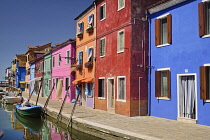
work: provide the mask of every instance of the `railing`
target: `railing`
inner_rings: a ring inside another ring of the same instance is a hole
[[[6,81],[0,81],[0,87],[8,87],[9,85],[10,84]]]

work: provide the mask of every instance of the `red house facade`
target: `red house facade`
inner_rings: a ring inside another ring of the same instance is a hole
[[[145,8],[155,2],[155,0],[146,1],[132,0],[117,0],[113,1],[107,0],[96,0],[96,37],[96,73],[95,80],[96,78],[95,89],[95,108],[112,112],[128,116],[134,116],[147,115],[148,111],[148,78],[147,80],[148,72],[148,24],[147,19],[145,13]]]

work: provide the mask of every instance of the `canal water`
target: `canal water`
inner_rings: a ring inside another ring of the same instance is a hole
[[[3,104],[0,101],[0,129],[4,130],[4,134],[0,139],[1,140],[51,140],[100,140],[102,139],[85,133],[80,132],[82,131],[72,130],[71,128],[71,132],[60,127],[55,123],[54,124],[52,120],[45,119],[31,118],[19,116],[20,115],[15,112],[14,105],[4,104]]]

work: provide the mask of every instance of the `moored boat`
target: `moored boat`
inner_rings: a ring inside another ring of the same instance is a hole
[[[42,131],[43,123],[44,123],[42,119],[40,118],[31,118],[23,116],[19,116],[21,115],[17,113],[16,116],[16,118],[18,121],[19,122],[24,126],[22,127],[25,127],[29,129],[33,132],[36,133],[40,133],[41,129]]]
[[[4,102],[2,103],[10,104],[19,103],[24,99],[20,96],[16,96],[18,97],[12,96],[4,96],[2,100]]]
[[[17,104],[16,106],[15,104],[16,110],[16,112],[23,116],[32,117],[41,117],[41,116],[43,109],[41,106],[37,106],[28,104],[29,105],[22,106],[22,104]]]

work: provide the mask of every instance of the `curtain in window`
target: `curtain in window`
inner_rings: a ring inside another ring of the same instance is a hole
[[[94,15],[92,13],[88,18],[88,27],[92,27],[94,24],[93,25],[94,21]]]
[[[83,62],[83,52],[79,52],[78,55],[78,63],[80,66]]]
[[[105,39],[101,39],[103,40],[100,40],[100,56],[103,56],[105,53]]]
[[[78,23],[78,33],[83,33],[84,26],[84,22],[80,22],[82,23]]]
[[[182,117],[184,117],[194,119],[195,117],[195,110],[194,112],[195,104],[195,84],[194,77],[192,76],[184,76],[182,77],[181,78],[181,84],[179,98],[179,114],[180,112],[179,116]]]
[[[119,8],[125,7],[124,6],[124,0],[119,0]]]
[[[92,61],[93,52],[93,48],[89,48],[88,51],[88,55],[87,62],[92,62],[93,60]]]
[[[119,92],[119,99],[125,99],[125,79],[123,78],[119,78],[119,88],[118,86]]]
[[[123,51],[124,49],[124,32],[120,32],[119,35],[119,51]]]

